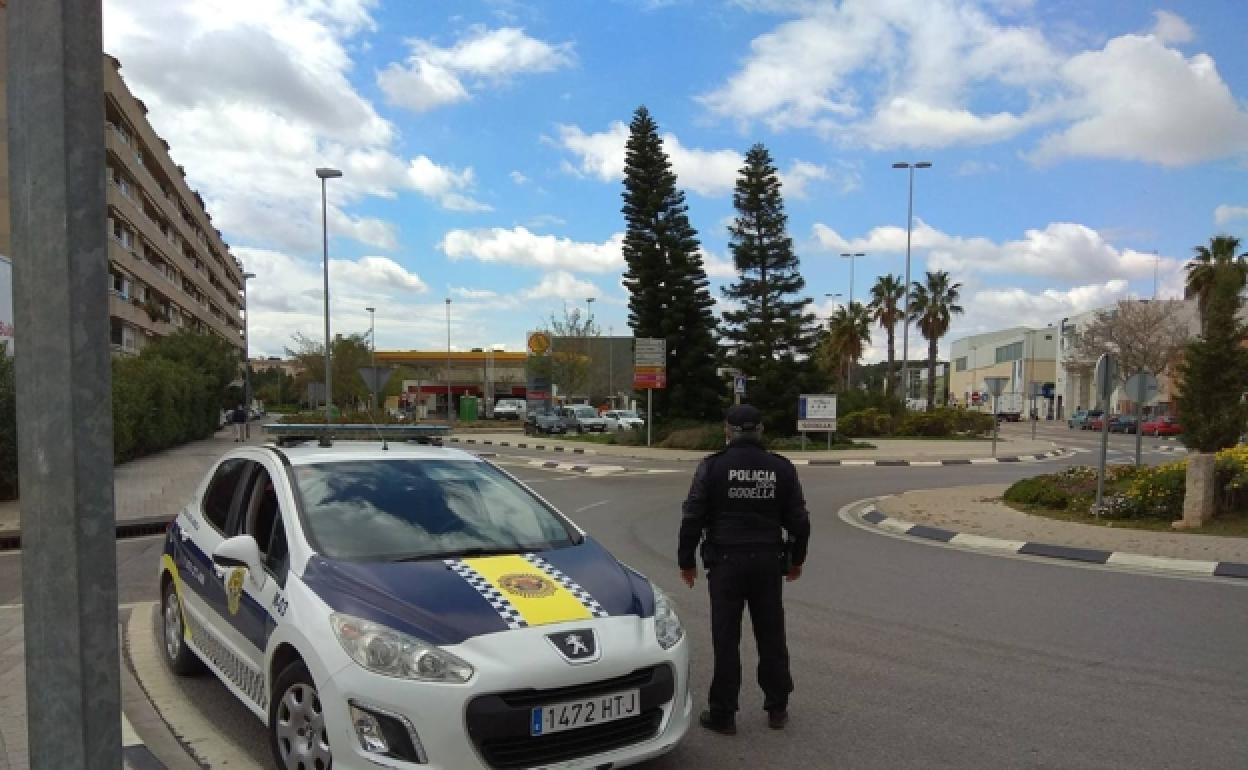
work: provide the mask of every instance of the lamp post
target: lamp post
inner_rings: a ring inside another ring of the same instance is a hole
[[[447,404],[448,422],[454,422],[452,403],[451,368],[451,303],[452,301],[449,297],[445,299],[447,330],[447,371],[446,382]]]
[[[322,447],[331,445],[329,435],[329,427],[332,423],[332,387],[330,321],[329,286],[326,186],[326,179],[342,177],[342,171],[331,168],[316,168],[316,175],[321,180],[322,192],[323,268],[324,281],[325,373],[325,415],[327,430],[319,442]]]
[[[376,411],[378,397],[377,386],[378,377],[375,362],[375,351],[376,347],[375,334],[375,307],[367,307],[365,308],[370,314],[370,340],[371,344],[370,357],[370,381],[372,400],[370,404],[370,411]]]
[[[244,327],[243,333],[244,341],[244,403],[245,409],[250,410],[252,401],[251,392],[251,387],[249,345],[249,312],[247,295],[247,281],[255,277],[255,273],[245,272],[241,275],[243,279],[242,291],[243,295]],[[250,421],[245,424],[245,436],[249,438]]]
[[[613,325],[609,327],[608,342],[609,379],[608,388],[610,399],[610,406],[612,409],[616,408],[615,400],[616,394],[614,387],[613,365],[614,361]]]
[[[909,395],[908,331],[910,325],[911,267],[911,248],[913,213],[914,170],[931,168],[931,162],[896,162],[891,165],[896,169],[907,169],[909,176],[909,185],[907,227],[907,238],[905,268],[905,288],[903,318],[903,398],[908,399]]]
[[[586,396],[588,401],[592,406],[593,400],[593,375],[592,344],[590,338],[590,330],[592,326],[592,305],[596,298],[594,297],[586,297],[587,311],[587,316],[583,331],[585,338],[587,365],[588,367],[586,388],[587,392]]]
[[[849,288],[849,302],[852,306],[854,299],[854,275],[855,259],[858,257],[864,257],[865,253],[859,252],[857,253],[841,253],[840,257],[850,259],[851,264],[851,268]]]

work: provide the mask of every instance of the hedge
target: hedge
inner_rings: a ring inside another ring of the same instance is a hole
[[[993,416],[965,409],[937,409],[930,412],[908,412],[897,414],[877,408],[868,408],[863,410],[849,413],[838,420],[839,433],[856,438],[885,437],[945,437],[957,435],[976,436],[992,431]]]

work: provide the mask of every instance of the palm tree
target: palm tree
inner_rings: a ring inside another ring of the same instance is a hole
[[[952,316],[963,312],[963,308],[957,303],[960,298],[961,283],[951,283],[947,271],[927,271],[925,283],[914,282],[912,286],[911,311],[911,321],[915,322],[921,334],[929,342],[928,361],[927,410],[931,411],[935,404],[935,372],[939,341],[948,331]]]
[[[883,276],[879,276],[870,291],[871,299],[868,306],[873,318],[887,333],[887,365],[884,386],[885,396],[891,393],[895,360],[895,328],[897,323],[902,320],[905,285],[901,277],[888,274]]]
[[[833,313],[829,320],[829,342],[830,350],[838,364],[838,372],[843,365],[845,375],[844,379],[846,388],[850,387],[850,375],[854,363],[862,357],[865,346],[870,343],[870,333],[872,314],[865,306],[858,302],[853,302],[848,305],[842,305]]]
[[[1203,330],[1204,320],[1210,297],[1220,269],[1227,268],[1232,271],[1241,291],[1248,281],[1248,254],[1235,254],[1239,247],[1239,239],[1226,235],[1212,237],[1209,246],[1198,246],[1193,249],[1196,255],[1186,266],[1187,276],[1185,293],[1187,297],[1196,296]]]

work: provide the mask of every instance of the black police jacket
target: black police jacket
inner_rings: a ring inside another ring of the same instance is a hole
[[[793,541],[791,564],[799,567],[805,560],[810,532],[810,526],[803,493],[795,468],[787,458],[767,451],[753,439],[735,439],[724,449],[705,458],[697,469],[687,498],[684,502],[678,549],[678,564],[683,570],[696,567],[695,553],[703,535],[716,548],[722,550],[781,547],[786,532]]]

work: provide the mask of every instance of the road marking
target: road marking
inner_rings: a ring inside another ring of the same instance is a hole
[[[1005,540],[964,533],[959,533],[949,541],[954,544],[980,548],[989,548],[1016,552],[1025,545],[1025,541]]]
[[[603,500],[583,506],[577,509],[575,509],[574,513],[580,513],[609,503],[611,500]]]
[[[1156,569],[1166,569],[1186,571],[1204,575],[1212,576],[1219,562],[1186,559],[1155,557],[1137,554],[1120,552],[1114,552],[1107,561],[1108,564]]]

